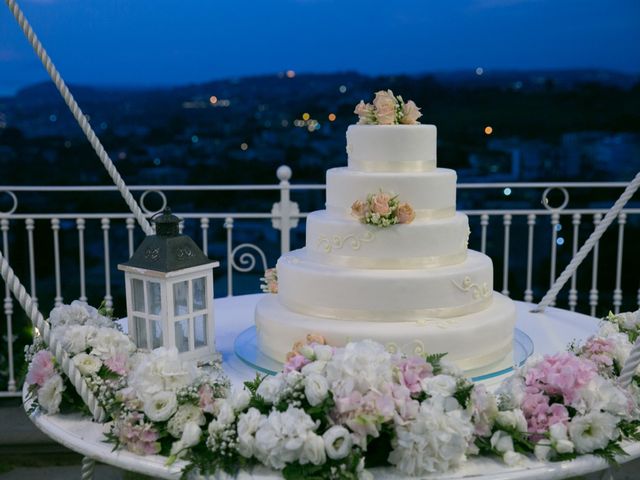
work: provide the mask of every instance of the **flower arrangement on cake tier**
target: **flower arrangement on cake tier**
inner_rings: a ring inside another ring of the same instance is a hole
[[[375,194],[369,194],[365,201],[356,200],[351,207],[351,214],[362,223],[384,228],[397,224],[407,224],[412,222],[415,218],[415,212],[411,205],[405,202],[400,202],[397,195],[385,192],[381,191]]]
[[[366,103],[361,100],[355,108],[354,113],[359,116],[359,120],[358,124],[371,125],[418,124],[418,120],[422,115],[418,106],[411,100],[404,102],[401,96],[397,96],[390,90],[376,92],[375,97],[372,103]]]
[[[391,465],[404,475],[421,475],[455,469],[473,455],[497,455],[512,466],[531,458],[554,461],[571,459],[583,454],[599,455],[611,462],[624,453],[621,442],[626,439],[640,441],[639,423],[640,376],[636,375],[629,389],[622,388],[616,380],[632,349],[632,343],[640,333],[640,311],[609,316],[603,320],[599,332],[581,344],[572,344],[567,352],[531,358],[492,394],[483,385],[470,383],[443,355],[410,356],[388,353],[382,345],[366,339],[338,348],[327,345],[323,336],[311,334],[294,345],[281,374],[257,378],[233,390],[217,365],[204,368],[180,360],[176,349],[160,348],[151,352],[137,351],[131,342],[104,313],[80,302],[55,308],[50,315],[51,326],[109,416],[104,435],[114,446],[142,455],[159,453],[166,455],[168,464],[179,458],[185,461],[184,475],[222,471],[231,473],[260,464],[279,470],[285,478],[326,478],[353,479],[370,477],[369,467]],[[45,345],[38,341],[26,351],[30,362],[27,378],[33,407],[49,414],[73,410],[86,411],[86,407],[74,395]]]
[[[265,270],[264,276],[260,278],[261,283],[260,287],[263,293],[278,293],[278,282],[277,269],[274,267]]]

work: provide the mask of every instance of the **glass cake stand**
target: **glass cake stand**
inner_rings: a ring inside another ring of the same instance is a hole
[[[463,373],[474,382],[482,382],[495,380],[511,373],[513,369],[523,365],[535,350],[532,339],[517,327],[514,331],[513,348],[513,353],[489,366],[474,370],[468,370]],[[234,351],[237,357],[253,369],[266,374],[274,375],[282,370],[283,364],[269,357],[260,351],[258,346],[256,329],[255,324],[241,332],[234,341]]]

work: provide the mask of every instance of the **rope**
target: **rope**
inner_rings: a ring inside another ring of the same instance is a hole
[[[77,103],[24,15],[14,0],[5,0],[8,6],[58,90],[96,153],[114,182],[128,206],[146,235],[154,234],[152,227],[122,178],[91,126],[89,122]]]
[[[0,273],[6,285],[13,294],[29,317],[33,325],[38,329],[49,349],[54,355],[62,370],[67,376],[89,409],[95,420],[101,423],[105,420],[105,413],[73,362],[61,344],[53,334],[49,323],[39,311],[37,306],[17,277],[4,256],[0,253]]]
[[[95,467],[95,460],[89,457],[83,457],[81,467],[81,480],[93,480],[94,473]]]
[[[536,307],[531,311],[536,312],[542,312],[556,297],[566,283],[572,276],[579,266],[602,236],[606,230],[619,214],[626,204],[633,196],[640,186],[640,172],[638,172],[634,178],[627,186],[625,190],[595,229],[555,282]]]

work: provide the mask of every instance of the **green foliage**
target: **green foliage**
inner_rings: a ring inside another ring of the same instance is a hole
[[[464,379],[459,379],[457,383],[457,389],[453,396],[463,408],[467,408],[470,397],[474,387],[474,384]]]
[[[621,432],[623,438],[626,438],[635,441],[640,441],[640,420],[622,420],[618,425]]]
[[[321,465],[313,465],[311,464],[301,465],[297,462],[286,466],[281,473],[286,480],[321,480],[329,478],[338,480],[357,480],[358,476],[357,471],[362,455],[359,449],[355,448],[350,455],[343,459],[337,460],[327,459],[326,463]],[[335,473],[331,473],[332,468]]]
[[[436,353],[434,354],[429,354],[425,355],[425,360],[432,365],[433,369],[433,374],[438,375],[442,372],[442,368],[440,362],[447,354],[445,353]]]
[[[241,470],[245,469],[249,469],[256,464],[256,460],[243,457],[236,452],[231,455],[221,455],[216,452],[211,452],[204,442],[202,442],[191,449],[187,450],[187,454],[184,458],[187,464],[181,472],[181,479],[186,480],[192,478],[197,474],[206,475],[212,475],[219,471],[223,471],[228,474],[234,476]]]

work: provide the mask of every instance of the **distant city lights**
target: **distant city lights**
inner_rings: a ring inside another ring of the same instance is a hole
[[[100,124],[100,128],[103,130],[107,129],[108,125],[107,122],[103,122]]]
[[[562,229],[562,225],[560,224],[556,224],[555,226],[555,230],[557,231],[561,231]]]
[[[191,142],[195,144],[196,143],[198,143],[199,139],[200,138],[196,135],[193,135],[191,138]]]
[[[287,70],[286,73],[287,78],[294,78],[296,75],[295,71],[293,70]]]
[[[556,240],[556,244],[560,246],[562,246],[565,242],[564,238],[562,237],[558,237]]]
[[[248,144],[243,142],[244,143],[241,143],[240,148],[243,152],[244,151],[248,150],[249,147]]]
[[[486,126],[484,129],[484,133],[487,135],[491,135],[493,132],[493,128],[490,126]]]
[[[339,88],[339,92],[343,94],[346,93],[347,89],[348,88],[344,85],[341,85]]]
[[[213,95],[209,98],[209,102],[213,105],[215,105],[218,101],[218,100],[217,96]]]
[[[506,196],[510,196],[512,192],[511,188],[507,187],[505,189],[504,187],[503,194]]]
[[[304,114],[303,112],[302,118],[304,121],[308,121],[310,118],[310,114],[305,112]]]
[[[64,143],[65,148],[69,149],[72,145],[71,141],[67,140]]]
[[[475,70],[476,75],[480,76],[483,75],[484,71],[485,70],[481,67],[477,67]]]
[[[49,117],[50,122],[56,122],[57,120],[57,116],[55,114],[51,114]]]
[[[118,159],[123,160],[127,158],[127,153],[123,151],[122,151],[118,153]]]
[[[328,116],[328,120],[331,122],[335,121],[336,119],[336,115],[334,113],[330,113]]]
[[[161,162],[160,158],[156,157],[153,161],[154,165],[158,166],[162,163]]]
[[[284,119],[281,122],[282,127],[287,127],[289,124],[288,120]]]

